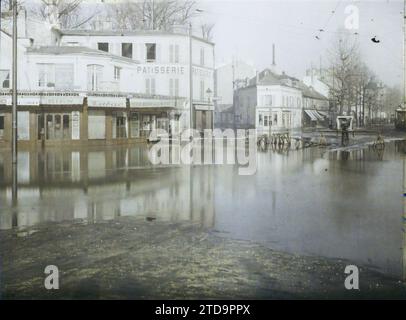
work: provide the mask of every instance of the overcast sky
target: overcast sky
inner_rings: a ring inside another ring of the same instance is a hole
[[[200,0],[197,5],[205,11],[204,15],[196,19],[195,23],[210,21],[215,23],[213,39],[216,45],[216,59],[218,64],[229,61],[234,57],[250,62],[260,69],[267,67],[272,63],[272,43],[276,44],[276,62],[279,68],[292,75],[301,78],[312,62],[315,66],[319,66],[321,56],[323,65],[327,64],[328,56],[325,51],[332,47],[333,39],[337,37],[339,30],[343,30],[346,17],[345,8],[350,4],[356,5],[359,10],[359,26],[358,35],[351,35],[359,39],[361,50],[366,63],[388,85],[403,84],[403,75],[402,71],[403,61],[403,1],[399,0],[340,1],[332,0],[317,1],[301,0],[253,0],[227,0],[223,1],[207,0]],[[380,43],[371,42],[371,38],[376,36]],[[323,32],[317,31],[323,28]]]

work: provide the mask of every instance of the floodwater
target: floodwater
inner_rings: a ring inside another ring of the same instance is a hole
[[[42,150],[20,151],[18,157],[18,184],[17,207],[12,207],[12,178],[9,152],[0,151],[0,230],[22,229],[42,223],[68,221],[79,219],[88,223],[113,220],[120,216],[132,216],[147,220],[194,221],[224,237],[249,240],[261,243],[272,248],[292,253],[346,259],[354,263],[376,269],[386,274],[398,277],[401,271],[402,239],[402,173],[405,144],[402,140],[387,144],[383,151],[370,148],[333,151],[316,147],[297,150],[258,150],[256,174],[248,176],[239,175],[237,165],[181,165],[153,166],[148,158],[148,147],[144,145],[82,148],[59,148]]]

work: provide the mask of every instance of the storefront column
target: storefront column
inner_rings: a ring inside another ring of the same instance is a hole
[[[37,122],[38,116],[37,118],[37,113],[33,112],[30,111],[29,116],[29,127],[30,125],[29,133],[30,137],[29,138],[30,143],[31,143],[35,144],[37,141]]]
[[[115,119],[112,115],[112,112],[110,111],[106,111],[105,123],[106,127],[106,133],[105,131],[106,137],[106,141],[111,141],[113,138],[113,121],[115,121]]]
[[[88,109],[87,98],[85,98],[83,104],[83,108],[80,117],[80,140],[83,141],[87,141],[88,139]]]

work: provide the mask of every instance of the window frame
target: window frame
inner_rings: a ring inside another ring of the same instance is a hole
[[[155,43],[145,43],[146,49],[146,61],[149,62],[156,62],[157,58],[157,44]],[[148,56],[151,54],[152,54],[152,52],[154,57],[152,58]],[[153,51],[150,52],[150,49],[151,51],[153,47]]]
[[[121,56],[124,57],[131,59],[133,59],[133,43],[129,42],[125,42],[121,43]],[[125,46],[127,46],[131,49],[126,48],[131,52],[128,54],[124,54],[125,48]]]
[[[109,42],[97,42],[97,46],[98,50],[103,51],[108,53],[110,49],[110,45]],[[107,50],[101,48],[101,46],[104,46],[102,45],[107,45]]]

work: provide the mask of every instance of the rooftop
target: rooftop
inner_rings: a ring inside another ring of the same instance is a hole
[[[60,55],[79,54],[89,54],[103,56],[122,60],[126,62],[130,62],[137,63],[137,61],[132,59],[111,54],[107,52],[103,51],[82,46],[40,46],[38,47],[31,47],[27,48],[27,53],[36,54]]]
[[[180,31],[175,32],[160,30],[69,30],[63,29],[58,32],[63,36],[188,36],[188,32],[184,32]],[[214,43],[207,40],[198,36],[192,35],[194,39],[205,42],[209,44],[214,45]]]
[[[280,74],[277,74],[273,72],[269,69],[265,69],[258,74],[258,83],[257,81],[257,77],[253,77],[249,82],[250,85],[282,85],[291,87],[295,87],[293,85],[289,85],[289,81],[295,82],[299,83],[299,80],[293,77],[289,76],[284,73]]]

